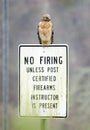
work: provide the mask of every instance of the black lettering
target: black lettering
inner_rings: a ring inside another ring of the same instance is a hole
[[[63,63],[62,58],[62,56],[60,56],[59,59],[59,64],[62,64]]]
[[[24,64],[34,64],[34,57],[24,57]]]

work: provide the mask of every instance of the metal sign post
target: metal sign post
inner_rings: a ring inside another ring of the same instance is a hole
[[[2,61],[3,70],[2,68],[3,83],[3,130],[8,130],[8,107],[9,93],[9,72],[8,68],[9,70],[8,65],[8,50],[9,46],[8,37],[8,0],[2,0],[3,2],[3,37],[2,50],[3,54],[2,52],[3,58],[3,63]]]
[[[46,124],[46,119],[41,119],[41,130],[45,130],[46,126],[45,128]]]

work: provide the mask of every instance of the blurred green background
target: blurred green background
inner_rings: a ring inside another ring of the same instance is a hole
[[[51,15],[53,24],[54,24],[54,44],[68,44],[70,49],[69,60],[70,65],[69,66],[70,73],[69,74],[69,111],[68,118],[64,119],[48,119],[46,122],[46,130],[90,130],[90,0],[7,0],[9,1],[8,6],[8,10],[9,32],[9,55],[8,59],[9,65],[9,107],[9,113],[8,122],[9,130],[40,130],[41,121],[40,119],[20,118],[18,116],[18,45],[22,43],[27,44],[27,43],[32,44],[40,44],[38,43],[37,32],[37,25],[41,18],[44,13],[48,13]],[[2,17],[2,1],[0,0],[0,130],[2,130],[3,112],[2,87],[2,31],[2,22],[3,24]]]

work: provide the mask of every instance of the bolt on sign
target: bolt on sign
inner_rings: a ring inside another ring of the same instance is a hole
[[[46,46],[42,47],[42,45],[38,45],[23,44],[19,45],[19,115],[22,116],[39,117],[48,118],[52,118],[67,117],[67,104],[68,82],[68,47],[65,43],[65,45],[54,45]]]

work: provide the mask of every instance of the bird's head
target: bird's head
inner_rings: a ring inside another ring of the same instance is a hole
[[[50,21],[51,19],[50,15],[48,14],[44,14],[42,17],[42,21]]]

